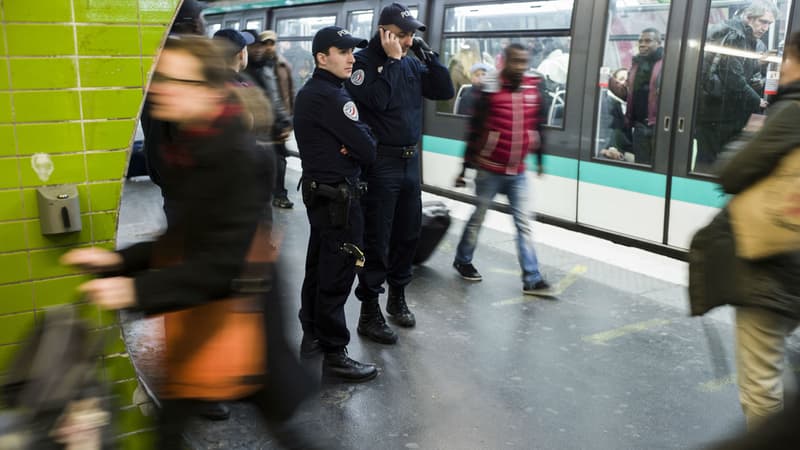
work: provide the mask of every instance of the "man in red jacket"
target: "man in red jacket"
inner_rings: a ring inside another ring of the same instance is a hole
[[[505,48],[505,65],[501,72],[487,74],[483,81],[482,90],[470,122],[464,166],[477,168],[476,183],[477,208],[467,223],[457,249],[453,265],[463,278],[473,281],[479,281],[483,278],[472,263],[478,235],[487,211],[496,194],[504,194],[508,197],[517,230],[517,245],[519,261],[522,269],[523,293],[535,295],[547,295],[550,287],[541,275],[531,237],[531,225],[526,213],[529,192],[525,166],[525,156],[534,151],[537,156],[538,175],[542,175],[542,143],[539,131],[542,113],[541,95],[537,86],[541,78],[524,74],[528,67],[529,57],[525,48],[519,44],[511,43]]]

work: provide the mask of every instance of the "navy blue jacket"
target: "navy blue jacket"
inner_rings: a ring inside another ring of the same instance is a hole
[[[421,134],[423,97],[434,100],[446,100],[454,97],[454,89],[448,69],[434,56],[427,66],[412,56],[406,56],[398,60],[388,58],[382,47],[379,35],[375,35],[370,41],[368,47],[354,54],[356,59],[351,77],[346,83],[346,87],[355,100],[363,115],[363,119],[371,128],[379,143],[394,146],[404,146],[416,144]]]
[[[360,166],[369,164],[375,159],[376,149],[376,142],[368,126],[359,120],[358,108],[342,85],[342,80],[325,70],[316,68],[312,77],[298,93],[295,102],[294,129],[302,164],[304,178],[323,183],[339,183],[346,179],[355,180],[360,174]],[[349,153],[345,156],[339,152],[343,145]]]

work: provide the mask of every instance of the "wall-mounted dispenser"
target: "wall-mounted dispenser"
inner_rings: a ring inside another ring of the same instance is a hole
[[[77,187],[73,185],[64,184],[66,185],[56,185],[37,188],[38,207],[42,234],[57,234],[80,231],[82,227],[81,221],[79,200]]]

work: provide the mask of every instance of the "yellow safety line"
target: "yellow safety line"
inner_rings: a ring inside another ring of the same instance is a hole
[[[607,342],[629,334],[661,326],[670,323],[672,320],[662,319],[653,319],[648,321],[640,322],[627,325],[607,331],[586,336],[582,338],[583,341],[595,344],[606,344]]]
[[[583,265],[575,265],[565,276],[545,295],[538,296],[532,295],[521,297],[517,297],[500,301],[494,302],[490,305],[497,307],[524,303],[539,300],[540,298],[550,296],[555,297],[559,295],[578,280],[580,276],[587,271],[587,267]],[[491,272],[506,273],[511,273],[511,271],[503,269],[490,269]],[[515,274],[519,274],[519,272],[513,272]]]

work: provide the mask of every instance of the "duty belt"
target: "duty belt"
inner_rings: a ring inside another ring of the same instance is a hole
[[[357,199],[364,195],[367,191],[367,184],[364,182],[357,182],[352,184],[345,181],[338,183],[322,183],[312,180],[301,180],[301,183],[307,183],[308,187],[311,191],[328,198],[333,199],[339,198],[339,199],[343,200],[345,196],[344,193],[348,193],[351,197]]]
[[[382,144],[377,144],[377,154],[380,156],[401,158],[402,159],[407,159],[412,158],[415,154],[417,149],[416,144],[407,146],[394,146]]]

